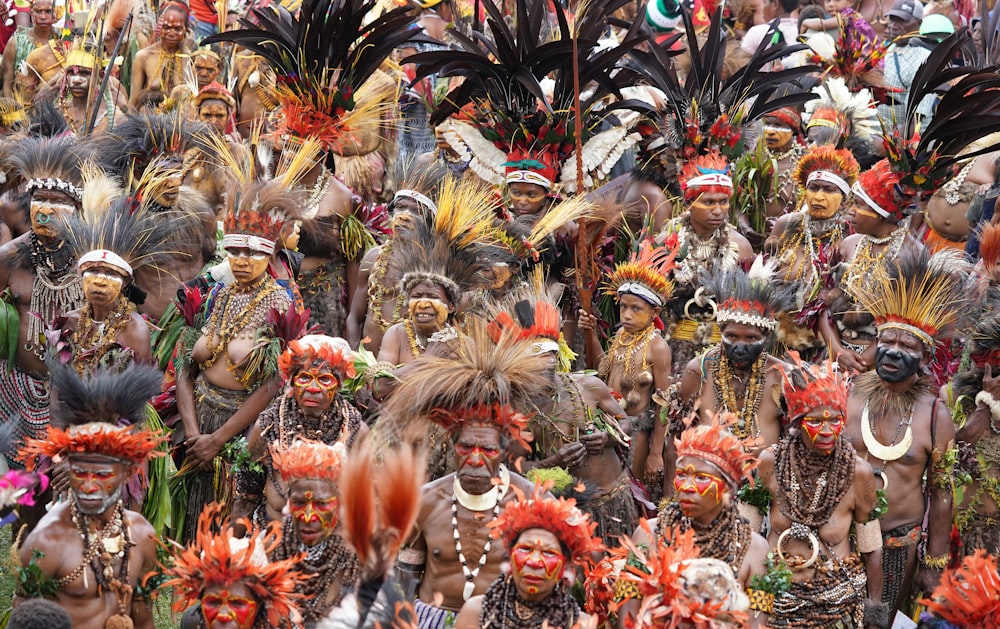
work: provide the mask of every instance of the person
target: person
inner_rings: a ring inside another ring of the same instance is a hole
[[[808,327],[800,324],[797,317],[809,303],[815,301],[824,277],[831,273],[830,264],[826,262],[850,231],[843,212],[851,198],[851,187],[858,178],[860,167],[849,150],[826,145],[812,148],[797,164],[793,178],[802,191],[801,209],[778,218],[764,248],[778,260],[777,280],[794,290],[794,303],[791,310],[779,313],[778,318],[777,340],[787,349],[796,351],[806,360],[814,358],[824,346],[812,331],[812,320]]]
[[[594,534],[594,526],[586,514],[575,508],[573,499],[546,497],[539,486],[530,497],[509,502],[502,511],[489,525],[492,538],[501,540],[511,560],[510,573],[499,576],[484,594],[471,598],[463,604],[454,625],[455,629],[476,629],[483,627],[502,629],[540,629],[544,627],[572,627],[588,619],[571,593],[565,575],[572,572],[574,568],[587,565],[602,548],[601,539]]]
[[[780,390],[780,372],[783,362],[766,351],[776,329],[778,313],[786,309],[790,303],[788,291],[773,282],[774,266],[758,257],[748,272],[738,269],[717,272],[706,278],[706,285],[718,304],[715,309],[721,332],[720,343],[687,364],[679,382],[668,396],[670,429],[676,437],[683,429],[687,418],[693,410],[702,421],[709,420],[713,412],[728,412],[737,415],[737,421],[728,427],[732,433],[744,441],[744,446],[753,453],[778,442],[782,434],[780,417],[781,412],[775,392]],[[671,471],[672,459],[666,467]]]
[[[677,252],[667,247],[654,247],[650,240],[642,240],[627,262],[619,263],[607,280],[607,292],[617,298],[622,327],[614,337],[607,352],[602,352],[597,338],[596,316],[580,311],[580,325],[587,335],[587,351],[597,355],[598,377],[624,400],[624,410],[632,426],[632,474],[642,480],[655,496],[662,487],[666,424],[660,420],[660,406],[654,393],[669,390],[671,374],[671,356],[669,344],[659,332],[663,325],[660,319],[661,308],[673,294],[673,283],[668,279]]]
[[[33,50],[39,47],[48,45],[50,40],[59,38],[53,27],[55,20],[55,9],[53,0],[35,0],[29,4],[31,19],[30,25],[19,26],[4,48],[0,69],[2,76],[2,97],[14,97],[15,73],[19,71],[22,64]]]
[[[798,163],[807,150],[802,131],[802,122],[798,111],[788,106],[766,113],[763,118],[763,133],[760,141],[764,141],[766,154],[773,165],[771,191],[766,200],[763,221],[748,215],[747,211],[741,212],[737,219],[740,231],[759,247],[769,236],[775,221],[780,217],[794,211],[798,200],[798,186],[794,177]],[[763,232],[759,233],[755,228],[763,224]]]
[[[289,205],[275,201],[286,192],[280,180],[264,184],[252,184],[230,200],[224,223],[223,244],[235,282],[215,286],[206,302],[205,325],[199,334],[185,336],[186,343],[177,350],[182,359],[177,362],[177,402],[183,428],[191,478],[188,484],[187,508],[196,512],[215,498],[213,463],[226,443],[243,434],[279,391],[277,358],[268,358],[268,345],[276,336],[276,325],[268,320],[269,313],[275,309],[281,318],[294,308],[287,292],[267,271],[279,234],[289,218],[284,212]],[[190,518],[183,529],[183,539],[193,539],[195,522]]]
[[[12,609],[8,617],[7,626],[11,629],[73,629],[72,620],[67,611],[54,602],[39,597],[22,602],[18,607]]]
[[[886,33],[888,39],[894,40],[906,34],[918,31],[920,23],[924,16],[923,5],[919,0],[896,0],[887,14],[888,22]]]
[[[784,374],[783,394],[790,428],[789,435],[761,453],[758,480],[771,496],[769,541],[776,554],[792,571],[791,586],[786,591],[775,594],[769,627],[823,628],[842,623],[847,626],[887,627],[893,614],[889,606],[882,603],[882,542],[872,468],[842,436],[848,417],[847,381],[831,361],[820,367],[798,362]],[[850,532],[853,525],[855,542],[851,544]]]
[[[190,58],[185,42],[189,10],[187,6],[178,2],[168,2],[161,6],[158,23],[160,39],[137,52],[134,57],[130,82],[129,105],[133,108],[138,108],[142,98],[148,98],[147,92],[169,95],[175,86],[183,82],[185,76],[190,70]]]
[[[206,48],[199,48],[192,56],[192,63],[198,92],[201,92],[207,86],[213,83],[221,83],[223,67],[223,62],[221,57],[214,49],[205,47]]]
[[[276,524],[263,530],[251,526],[244,537],[237,539],[228,520],[222,517],[220,505],[210,505],[198,515],[197,535],[186,547],[170,545],[171,566],[165,570],[163,586],[173,588],[178,593],[172,605],[175,614],[187,610],[189,615],[197,615],[197,619],[185,626],[218,629],[233,627],[240,629],[262,629],[279,626],[283,621],[294,623],[302,621],[298,606],[302,598],[296,591],[296,585],[303,575],[296,570],[297,557],[270,562],[266,553],[279,543],[281,537]]]
[[[878,39],[876,32],[863,15],[854,9],[852,0],[826,0],[824,4],[825,9],[831,15],[821,18],[812,18],[803,20],[800,26],[801,30],[823,31],[834,29],[850,31],[853,37],[861,42],[862,46],[866,47],[876,43]],[[881,16],[876,15],[876,19],[885,19]]]
[[[1000,611],[1000,600],[997,595],[1000,584],[997,556],[980,550],[973,555],[963,558],[960,566],[950,567],[942,576],[941,581],[932,594],[920,602],[926,605],[927,611],[922,613],[918,627],[922,629],[949,629],[953,627],[988,627],[994,623]]]
[[[878,107],[879,116],[886,128],[904,133],[908,131],[901,126],[907,117],[903,107],[912,85],[917,70],[932,52],[938,41],[923,35],[922,23],[924,18],[923,9],[918,0],[900,0],[895,3],[889,14],[889,32],[897,32],[885,55],[884,85],[900,92],[895,104],[883,104]],[[933,111],[934,98],[930,97],[921,101],[920,112],[923,118],[929,117]],[[949,32],[954,32],[953,26]]]
[[[761,4],[761,11],[763,22],[750,27],[741,41],[740,46],[747,54],[754,54],[770,30],[770,23],[777,18],[779,22],[776,35],[782,39],[785,45],[791,45],[797,41],[799,33],[798,21],[793,16],[800,4],[799,0],[763,0]]]
[[[92,96],[91,82],[94,78],[97,61],[93,54],[82,47],[75,47],[65,53],[65,58],[61,67],[65,67],[64,89],[60,89],[57,95],[59,109],[72,133],[79,137],[107,132],[113,125],[117,112],[113,99],[106,99],[104,106],[98,106],[94,126],[88,130],[89,122],[88,115],[92,110],[91,100]]]
[[[875,370],[855,376],[849,401],[845,437],[851,441],[860,456],[870,461],[888,499],[888,510],[882,518],[884,584],[882,600],[892,614],[906,608],[912,586],[922,592],[931,592],[948,560],[953,500],[949,451],[954,447],[955,427],[945,405],[938,400],[933,382],[926,372],[938,342],[951,337],[965,303],[961,282],[923,250],[902,253],[886,270],[870,274],[858,298],[876,321]],[[918,556],[918,540],[927,539],[922,560]]]
[[[438,206],[426,195],[416,190],[401,187],[395,194],[389,210],[393,218],[393,234],[381,244],[368,250],[359,265],[357,292],[351,302],[351,310],[346,321],[347,339],[352,347],[358,347],[363,339],[366,348],[377,354],[380,349],[383,336],[387,330],[401,319],[398,286],[399,277],[395,277],[399,270],[394,262],[392,252],[396,242],[408,229],[412,221],[433,222]]]
[[[45,596],[56,600],[70,615],[74,627],[88,628],[133,626],[139,629],[151,629],[154,625],[149,591],[142,590],[143,577],[155,567],[157,559],[156,533],[150,524],[139,514],[125,508],[122,497],[123,486],[149,458],[165,454],[158,449],[166,437],[142,425],[146,404],[159,390],[160,374],[155,367],[137,366],[122,372],[99,370],[82,377],[70,366],[52,366],[51,379],[58,401],[53,406],[52,424],[44,438],[26,440],[22,453],[28,462],[43,455],[53,460],[67,460],[69,499],[54,506],[24,540],[19,552],[21,564],[19,586],[13,606],[31,597]]]
[[[736,418],[730,414],[720,413],[711,422],[683,431],[676,443],[677,464],[673,482],[674,496],[663,502],[655,519],[637,527],[632,537],[633,544],[650,548],[660,543],[669,543],[677,530],[693,530],[700,557],[717,559],[726,563],[742,590],[747,590],[754,576],[766,574],[765,564],[770,548],[767,542],[739,512],[733,499],[738,488],[746,481],[753,482],[754,457],[745,450],[741,441],[728,431],[725,422]],[[630,615],[634,617],[639,606],[639,599],[628,598],[618,615],[619,627],[625,626],[625,619]],[[766,626],[768,610],[757,610],[764,613],[751,620],[750,627]]]
[[[877,160],[870,147],[874,140],[881,135],[882,128],[871,90],[864,87],[855,91],[850,89],[845,78],[838,76],[827,76],[820,85],[813,87],[811,92],[818,97],[805,104],[802,118],[806,121],[805,132],[808,143],[812,145],[833,145],[838,148],[846,148],[850,150],[862,169],[866,170]]]
[[[424,484],[414,530],[400,550],[397,565],[401,577],[415,591],[418,625],[424,629],[439,629],[452,625],[463,604],[478,592],[482,594],[499,575],[507,556],[501,544],[494,544],[484,523],[515,498],[515,488],[527,496],[534,484],[504,465],[511,440],[521,439],[527,427],[526,413],[531,409],[530,398],[542,385],[537,375],[545,369],[547,358],[527,352],[530,343],[516,338],[512,331],[504,332],[494,344],[483,322],[476,319],[468,324],[468,339],[459,345],[455,359],[429,355],[416,362],[384,407],[374,432],[386,441],[427,442],[427,421],[442,425],[454,451],[452,464],[456,471]]]
[[[666,329],[669,334],[673,371],[680,371],[704,347],[719,342],[718,325],[711,313],[708,303],[703,298],[698,279],[699,273],[732,269],[738,264],[751,259],[753,255],[749,242],[728,223],[729,203],[733,188],[726,159],[716,152],[689,159],[683,166],[680,177],[686,211],[679,217],[673,218],[658,238],[664,240],[676,232],[679,249],[687,246],[688,254],[674,269],[672,278],[675,284],[674,296],[667,302],[671,319]]]
[[[538,286],[511,291],[491,323],[494,335],[508,329],[532,345],[525,351],[547,358],[547,367],[537,375],[543,388],[530,398],[532,413],[528,425],[532,437],[530,450],[519,443],[512,444],[508,458],[513,461],[521,460],[521,469],[526,473],[556,468],[568,470],[576,483],[588,487],[587,495],[579,498],[578,503],[596,525],[596,534],[609,546],[617,545],[621,536],[630,534],[638,521],[638,508],[632,492],[627,459],[629,425],[624,412],[605,383],[593,375],[566,372],[559,369],[560,342],[560,321],[558,309],[539,281]]]
[[[286,384],[284,392],[272,401],[255,421],[248,436],[248,446],[251,456],[262,461],[265,470],[257,475],[248,469],[241,469],[236,475],[237,505],[233,507],[236,515],[251,514],[255,522],[262,523],[279,519],[288,499],[288,489],[276,473],[270,453],[271,449],[284,450],[300,438],[332,445],[339,443],[350,449],[369,434],[368,426],[364,424],[360,412],[339,393],[345,379],[355,377],[354,355],[343,339],[311,334],[290,342],[278,361],[281,375]]]
[[[234,174],[222,164],[231,156],[238,166],[237,172],[244,172],[249,156],[240,139],[234,134],[233,125],[236,109],[236,103],[231,93],[219,83],[211,82],[200,88],[191,100],[198,121],[205,124],[215,136],[214,151],[196,147],[185,154],[186,161],[184,183],[201,193],[217,215],[221,215],[225,193],[235,185]]]
[[[296,583],[295,591],[302,595],[303,601],[300,606],[304,626],[311,628],[340,604],[346,595],[355,591],[360,580],[360,565],[358,555],[346,542],[341,531],[338,488],[345,449],[343,444],[329,445],[300,439],[287,446],[271,445],[270,454],[274,467],[287,489],[287,514],[281,518],[281,541],[268,554],[269,561],[297,560],[296,567],[303,575]]]
[[[81,277],[73,271],[74,262],[62,231],[60,217],[77,212],[80,208],[83,190],[79,167],[80,160],[77,146],[73,138],[23,140],[9,158],[30,199],[30,231],[0,247],[0,285],[15,295],[14,305],[17,309],[19,330],[14,361],[7,361],[7,376],[2,379],[0,394],[5,422],[13,422],[15,438],[3,451],[8,463],[14,469],[23,468],[17,454],[25,438],[42,438],[49,421],[49,402],[48,371],[44,360],[47,350],[44,334],[45,323],[51,322],[58,313],[69,313],[85,304]]]

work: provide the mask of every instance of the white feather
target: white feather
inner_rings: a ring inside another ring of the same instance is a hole
[[[766,259],[761,255],[757,255],[754,260],[747,274],[748,279],[752,282],[762,282],[769,283],[774,276],[777,268],[777,259]]]
[[[468,123],[455,120],[450,120],[444,123],[443,138],[450,147],[461,156],[470,159],[469,167],[480,177],[485,181],[494,185],[501,185],[505,180],[505,169],[503,165],[507,160],[506,154],[495,146],[492,142],[483,137],[476,127]]]

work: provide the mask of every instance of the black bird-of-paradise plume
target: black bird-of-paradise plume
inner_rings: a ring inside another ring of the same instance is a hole
[[[666,108],[657,115],[662,142],[653,141],[664,148],[683,149],[687,158],[716,149],[731,160],[742,152],[741,127],[762,118],[766,113],[785,107],[797,107],[817,96],[803,86],[803,79],[818,68],[807,65],[780,69],[772,66],[788,56],[807,49],[805,45],[774,42],[772,36],[777,30],[777,20],[771,24],[770,29],[745,66],[724,80],[723,69],[727,43],[722,30],[722,8],[713,12],[705,43],[701,45],[691,17],[686,11],[682,13],[685,25],[684,37],[691,60],[691,68],[682,82],[671,62],[671,47],[681,35],[676,35],[659,45],[651,42],[648,51],[634,50],[629,53],[636,62],[634,66],[650,85],[663,91],[667,98]]]

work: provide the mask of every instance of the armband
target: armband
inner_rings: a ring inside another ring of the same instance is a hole
[[[773,610],[775,595],[771,592],[759,589],[749,588],[746,590],[749,600],[749,608],[756,612],[770,614]]]
[[[989,392],[984,390],[979,392],[976,396],[975,401],[977,405],[982,404],[989,408],[992,418],[996,420],[1000,420],[1000,401],[996,400]]]
[[[883,544],[880,521],[876,519],[865,523],[855,522],[855,528],[856,544],[858,552],[864,554],[874,552],[881,549]]]
[[[426,560],[426,552],[410,548],[403,548],[398,553],[397,560],[401,565],[405,565],[408,567],[422,568],[425,564]]]
[[[936,570],[944,570],[947,566],[949,562],[950,556],[947,554],[937,557],[928,555],[923,558],[923,565],[928,568]]]

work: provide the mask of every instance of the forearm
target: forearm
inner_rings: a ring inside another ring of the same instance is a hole
[[[131,617],[135,629],[153,629],[155,628],[151,602],[148,600],[133,600],[131,608]]]
[[[176,389],[175,395],[177,402],[178,409],[185,432],[187,438],[199,435],[200,431],[198,424],[194,398],[194,387],[193,374],[189,375],[188,370],[177,372]]]
[[[243,434],[246,430],[277,394],[280,387],[279,381],[274,378],[264,383],[247,398],[236,411],[214,434],[219,444],[225,443],[237,436]]]
[[[831,354],[831,358],[836,359],[835,350],[839,352],[841,350],[840,337],[835,324],[831,319],[828,312],[821,312],[818,318],[818,325],[819,333]]]
[[[950,489],[935,487],[931,493],[928,523],[926,532],[927,536],[927,548],[926,555],[930,557],[941,557],[949,554],[949,537],[951,528],[953,501]]]
[[[596,369],[605,358],[605,354],[598,337],[597,331],[594,328],[586,331],[586,364],[588,369]]]
[[[649,443],[649,456],[655,456],[662,457],[667,431],[667,423],[660,419],[659,407],[653,403],[653,406],[657,411],[654,416],[652,430]]]
[[[866,587],[867,591],[867,597],[874,601],[881,601],[883,586],[882,553],[882,549],[871,552],[861,554],[866,573],[867,581]]]

